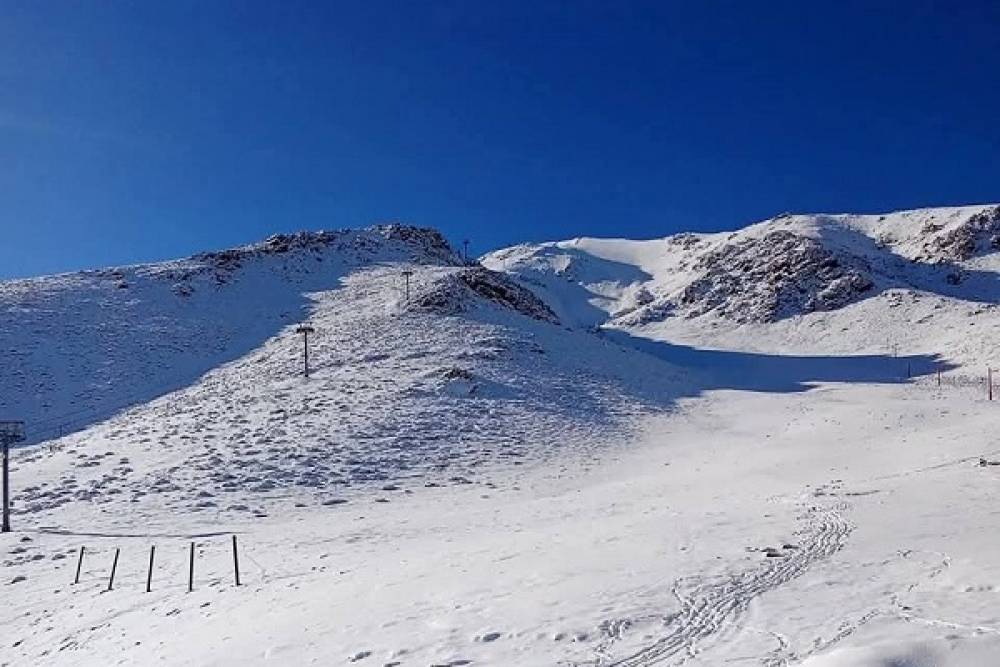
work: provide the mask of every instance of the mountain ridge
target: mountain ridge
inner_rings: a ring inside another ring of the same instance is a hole
[[[781,215],[733,232],[701,234],[687,232],[645,241],[585,238],[515,246],[486,254],[483,265],[513,275],[542,291],[563,291],[563,282],[578,283],[606,316],[584,317],[581,324],[613,323],[620,318],[625,325],[647,324],[678,315],[689,319],[718,314],[736,324],[772,322],[817,311],[837,310],[886,289],[899,288],[959,296],[958,286],[971,280],[976,300],[994,302],[1000,291],[983,289],[983,273],[1000,271],[1000,205],[923,209],[875,215]]]
[[[652,242],[589,240],[511,249],[468,263],[436,231],[403,226],[275,236],[256,244],[176,260],[0,284],[0,351],[5,360],[0,415],[26,420],[30,441],[13,453],[14,529],[24,533],[4,561],[17,605],[10,653],[25,664],[140,657],[151,645],[185,664],[202,664],[239,647],[251,663],[274,641],[275,618],[290,618],[278,658],[322,657],[430,664],[595,664],[659,653],[665,637],[686,653],[719,618],[736,625],[752,600],[833,587],[791,588],[841,548],[854,522],[884,531],[904,522],[846,509],[896,496],[886,479],[913,495],[891,506],[902,511],[933,494],[966,492],[990,470],[973,465],[990,422],[979,382],[957,364],[989,365],[1000,312],[988,299],[996,279],[987,235],[983,254],[955,263],[964,275],[949,283],[950,264],[914,263],[856,230],[822,218],[787,218],[733,238],[681,235]],[[857,275],[872,280],[831,309],[807,308],[806,297]],[[871,565],[913,543],[907,534],[856,558],[857,581],[872,582]],[[230,590],[231,534],[238,535],[244,585]],[[898,556],[897,590],[912,591],[912,569]],[[704,280],[691,305],[670,303],[697,279]],[[149,594],[145,559],[156,542],[157,568]],[[113,593],[105,566],[123,557]],[[918,377],[945,373],[947,393]],[[219,624],[196,643],[185,638],[213,621]],[[669,606],[685,599],[699,612],[691,617]],[[300,329],[310,324],[308,375]],[[83,579],[68,585],[85,545]],[[195,591],[190,593],[190,555],[197,550]],[[537,593],[528,621],[523,596]],[[125,636],[114,624],[149,633]],[[745,313],[783,314],[769,322]],[[776,655],[769,639],[757,655]],[[966,217],[929,235],[961,227]],[[827,634],[843,631],[839,615]],[[816,647],[811,630],[801,645]]]
[[[451,317],[486,307],[565,328],[619,330],[690,345],[771,354],[882,354],[900,347],[924,355],[944,354],[958,364],[992,360],[989,337],[969,336],[963,319],[974,317],[988,326],[997,321],[1000,205],[978,205],[870,215],[781,215],[735,232],[708,234],[682,233],[647,241],[581,238],[501,249],[484,255],[479,266],[462,258],[438,230],[391,223],[364,228],[274,235],[263,241],[175,260],[0,282],[0,348],[8,352],[7,390],[0,398],[0,411],[26,415],[42,425],[45,437],[58,437],[70,415],[86,414],[82,424],[129,405],[181,388],[215,367],[238,359],[308,316],[318,293],[336,289],[355,271],[380,265],[394,275],[392,293],[381,296],[388,310]],[[417,269],[412,300],[407,303],[402,272]],[[845,329],[865,332],[860,342],[822,332]],[[155,392],[147,378],[159,379]]]

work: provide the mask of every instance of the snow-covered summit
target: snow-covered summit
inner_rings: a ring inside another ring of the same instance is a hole
[[[780,215],[732,233],[699,234],[685,233],[649,241],[579,238],[567,241],[522,245],[493,252],[482,259],[485,266],[511,274],[539,291],[565,320],[580,324],[645,325],[677,317],[688,320],[707,317],[730,323],[771,323],[810,313],[837,310],[896,288],[990,303],[1000,296],[1000,289],[994,286],[1000,264],[1000,205],[913,210],[881,215]]]
[[[424,263],[459,264],[461,260],[442,234],[437,229],[417,227],[396,223],[371,226],[361,229],[347,229],[332,231],[307,231],[289,234],[275,234],[261,242],[221,251],[201,253],[192,258],[220,267],[230,268],[248,259],[300,252],[317,254],[332,252],[345,261],[365,262],[394,260]]]
[[[371,297],[389,312],[401,310],[404,299],[403,268],[414,272],[413,302],[426,301],[430,292],[451,299],[452,312],[484,305],[536,318],[551,319],[544,305],[505,276],[467,265],[437,230],[389,223],[368,228],[275,235],[259,243],[194,255],[187,259],[77,272],[45,277],[0,282],[0,347],[6,359],[4,387],[0,394],[0,413],[29,420],[33,440],[52,438],[184,386],[217,366],[240,358],[314,313],[317,295],[340,288],[350,274],[379,267],[391,279],[384,284],[388,291]],[[361,330],[355,335],[364,338],[373,332]]]

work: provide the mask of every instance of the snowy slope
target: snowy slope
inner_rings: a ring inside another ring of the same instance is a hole
[[[585,239],[505,249],[466,266],[436,231],[399,225],[274,237],[263,243],[178,261],[0,283],[0,343],[10,379],[0,390],[0,416],[25,417],[33,443],[14,452],[14,533],[0,536],[0,583],[11,602],[1,616],[0,664],[109,664],[580,665],[799,665],[803,667],[967,667],[1000,663],[994,496],[1000,453],[989,437],[997,416],[978,377],[996,348],[996,207],[979,206],[870,216],[782,216],[730,234],[682,235],[651,241]],[[312,325],[310,378],[302,377],[301,323]],[[243,586],[234,587],[230,537],[239,535]],[[189,543],[196,542],[195,591],[187,593]],[[145,593],[149,548],[157,546],[152,591]],[[121,557],[112,591],[105,590],[116,548]],[[86,547],[79,584],[72,584],[81,546]]]
[[[484,266],[511,274],[546,300],[568,324],[626,330],[648,338],[721,348],[774,353],[894,354],[904,351],[922,354],[940,354],[952,363],[982,366],[1000,363],[989,337],[969,336],[969,327],[991,327],[1000,323],[996,306],[1000,298],[1000,205],[916,210],[880,215],[783,215],[728,234],[681,234],[657,240],[637,241],[586,238],[515,247],[490,253],[482,259]]]
[[[521,462],[529,448],[536,459],[570,441],[586,448],[627,427],[636,414],[662,408],[688,386],[668,364],[645,359],[611,342],[561,328],[552,313],[528,291],[482,268],[463,267],[436,231],[386,227],[360,231],[272,239],[265,244],[197,257],[192,260],[5,284],[3,347],[14,351],[0,410],[26,420],[29,434],[51,443],[19,457],[19,472],[33,480],[18,506],[18,513],[48,512],[82,500],[116,513],[116,495],[138,505],[197,512],[231,509],[262,514],[269,495],[292,491],[307,494],[312,502],[341,500],[338,494],[355,484],[384,485],[415,477],[466,482],[485,461]],[[313,325],[310,378],[302,378],[302,340],[294,331],[302,321]],[[654,377],[636,380],[651,361],[662,367]],[[412,272],[410,302],[405,299],[403,271]],[[71,433],[52,440],[54,424]]]
[[[146,664],[151,656],[168,664],[519,665],[694,665],[746,664],[854,667],[990,666],[1000,647],[995,583],[1000,574],[994,538],[996,468],[976,465],[979,455],[997,458],[1000,452],[980,437],[996,421],[995,403],[920,386],[837,385],[795,394],[722,391],[683,401],[678,412],[644,420],[645,434],[626,449],[611,440],[605,448],[542,465],[490,470],[489,482],[424,488],[419,480],[403,481],[392,490],[350,494],[348,504],[327,506],[297,495],[266,499],[266,517],[232,510],[193,512],[119,497],[104,505],[76,502],[53,511],[15,516],[17,531],[3,539],[9,605],[1,618],[9,630],[0,657],[10,664]],[[233,587],[229,533],[240,535],[243,587]],[[188,542],[198,543],[195,592],[186,593]],[[149,546],[157,546],[152,594],[144,592]],[[114,592],[105,592],[115,548],[122,551]],[[79,546],[87,548],[80,585],[72,585]],[[45,471],[29,464],[18,475]]]
[[[6,357],[5,390],[0,396],[0,412],[19,415],[32,423],[34,438],[53,437],[135,403],[141,403],[189,383],[210,369],[244,355],[308,312],[309,291],[336,287],[341,277],[360,266],[386,261],[457,264],[459,260],[438,233],[392,225],[363,230],[274,237],[260,244],[173,262],[107,269],[0,283],[0,348]]]

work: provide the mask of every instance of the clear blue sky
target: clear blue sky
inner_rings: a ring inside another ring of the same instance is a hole
[[[262,1],[66,2],[7,2],[0,11],[0,278],[175,257],[259,239],[277,231],[358,226],[391,219],[438,227],[454,240],[470,237],[475,253],[517,242],[586,235],[652,237],[679,231],[729,229],[785,211],[866,211],[1000,200],[1000,2],[858,2],[570,1],[326,2]]]

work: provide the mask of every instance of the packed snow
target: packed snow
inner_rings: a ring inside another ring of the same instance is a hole
[[[541,665],[748,665],[816,667],[965,667],[1000,663],[1000,573],[993,502],[1000,479],[1000,446],[991,438],[997,414],[984,379],[994,360],[1000,258],[993,240],[1000,206],[972,206],[877,215],[780,216],[731,234],[681,235],[650,241],[582,239],[509,248],[466,263],[436,231],[399,225],[274,237],[260,244],[168,262],[0,283],[0,348],[6,357],[0,419],[25,419],[30,440],[12,451],[13,532],[0,536],[0,584],[6,592],[0,665],[150,664]],[[301,324],[311,324],[309,377],[304,376]],[[241,581],[237,587],[232,554],[235,534]]]

